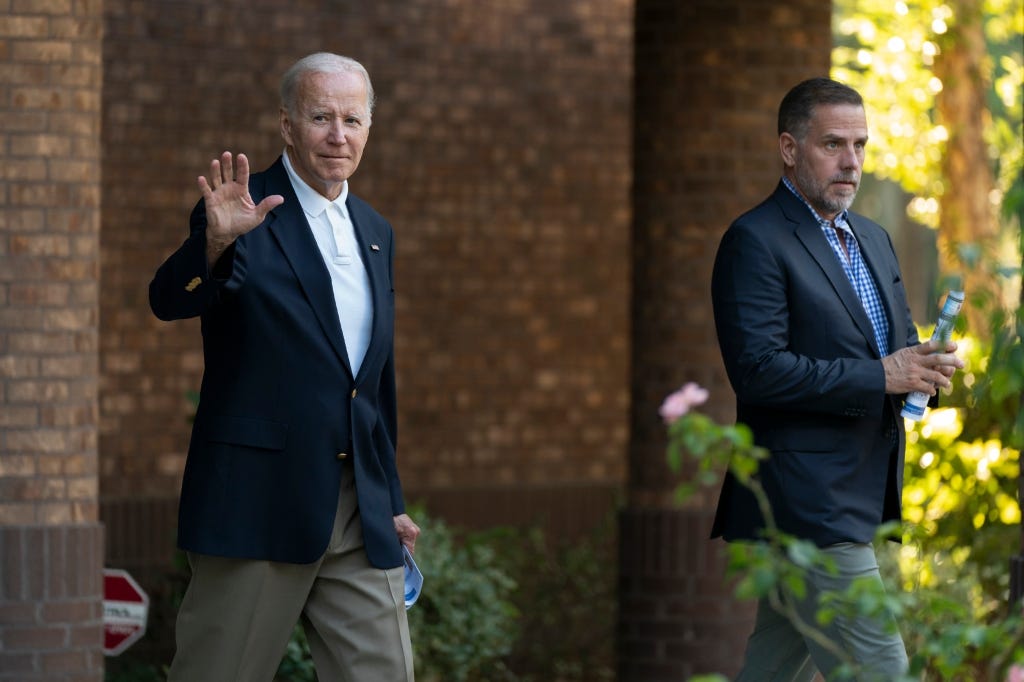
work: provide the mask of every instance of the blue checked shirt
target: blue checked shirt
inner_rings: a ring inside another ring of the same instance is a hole
[[[782,179],[787,188],[804,204],[821,227],[826,238],[860,300],[872,324],[876,345],[881,356],[888,356],[889,342],[889,323],[874,280],[863,259],[856,239],[848,222],[846,210],[837,215],[833,223],[820,217],[813,208],[796,189],[785,175]],[[849,259],[844,252],[837,233],[838,228],[843,230]]]

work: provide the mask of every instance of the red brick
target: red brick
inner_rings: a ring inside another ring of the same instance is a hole
[[[74,8],[74,0],[11,0],[11,8],[14,14],[41,15],[67,15],[72,13]]]
[[[37,135],[17,135],[11,137],[11,156],[27,156],[31,157],[40,156],[68,156],[71,151],[71,138],[62,134],[41,134]],[[23,93],[23,96],[28,97],[30,93]],[[54,202],[43,202],[49,204]]]
[[[20,333],[10,333],[8,337],[9,341],[8,350],[13,353],[24,353],[28,354],[43,353],[62,353],[69,352],[75,349],[75,338],[67,333],[47,332],[22,332]]]
[[[97,422],[98,405],[92,403],[84,405],[46,405],[41,407],[39,411],[39,421],[42,425],[71,427],[94,426]]]
[[[46,163],[41,159],[19,159],[15,160],[10,160],[7,165],[0,170],[0,179],[7,180],[18,180],[22,181],[41,180],[45,179],[47,174],[46,169]]]
[[[26,674],[24,679],[28,679],[28,674],[37,672],[36,663],[36,658],[34,652],[24,652],[24,653],[4,651],[0,650],[0,669],[7,675],[11,675]]]
[[[85,39],[98,39],[102,37],[103,24],[102,17],[89,18],[80,16],[58,17],[50,20],[50,36],[56,38],[62,38],[78,40]],[[96,84],[78,81],[79,85],[89,84],[94,85]]]
[[[69,255],[70,249],[67,237],[48,235],[12,235],[10,239],[10,253],[17,255],[46,256],[53,256],[64,257]]]
[[[102,624],[96,624],[79,626],[72,629],[70,633],[70,647],[78,649],[101,651],[104,644],[104,632]],[[88,623],[88,616],[82,616],[68,622],[83,622]]]
[[[84,472],[89,475],[79,478],[71,479],[66,489],[66,497],[71,500],[78,500],[93,501],[97,499],[98,495],[98,480],[96,476],[95,468]]]
[[[12,405],[6,405],[0,413],[0,428],[25,427],[33,427],[39,425],[41,421],[38,408],[33,405],[22,406]]]
[[[93,357],[77,355],[78,356],[45,357],[40,360],[41,376],[49,378],[62,378],[73,379],[85,376],[95,376],[97,369],[97,359]]]
[[[35,505],[37,522],[49,526],[60,526],[69,525],[79,519],[75,518],[73,505],[66,502],[50,502],[43,500],[37,500]]]
[[[84,650],[64,650],[55,652],[46,652],[41,655],[41,668],[43,672],[51,674],[64,673],[78,673],[89,668],[89,654]]]
[[[38,38],[49,37],[50,21],[46,17],[32,16],[20,16],[2,15],[0,19],[0,37],[7,38]]]
[[[34,403],[66,400],[69,394],[69,387],[66,381],[32,381],[22,380],[8,382],[7,393],[8,400],[12,402]]]
[[[9,287],[9,304],[16,305],[59,306],[68,304],[70,296],[70,288],[68,284],[38,282],[32,283],[12,282]]]
[[[22,627],[6,628],[4,632],[4,641],[5,647],[13,651],[32,650],[50,650],[62,648],[68,644],[68,634],[66,628],[60,626],[48,627]]]
[[[91,138],[98,136],[100,126],[94,111],[77,112],[71,111],[62,111],[60,112],[49,112],[48,117],[52,124],[52,129],[60,131],[64,134]],[[95,172],[91,179],[96,180]]]
[[[36,358],[17,355],[7,355],[5,356],[0,356],[0,378],[29,378],[38,376],[40,372],[39,360]]]
[[[39,229],[44,225],[44,212],[37,208],[21,208],[17,209],[0,209],[0,228],[12,232]]]
[[[7,429],[4,435],[3,441],[7,450],[28,453],[61,452],[67,450],[67,436],[63,430],[46,430],[36,429],[29,431],[22,431]]]

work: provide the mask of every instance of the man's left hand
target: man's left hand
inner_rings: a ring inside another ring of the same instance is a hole
[[[420,529],[407,514],[401,514],[393,517],[394,525],[397,533],[401,542],[409,549],[410,553],[415,553],[415,542],[420,533]]]

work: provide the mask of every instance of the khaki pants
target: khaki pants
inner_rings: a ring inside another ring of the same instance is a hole
[[[272,682],[295,624],[301,618],[319,679],[325,682],[414,682],[412,650],[404,604],[404,568],[382,570],[370,566],[365,555],[351,467],[345,468],[334,531],[325,555],[316,563],[303,565],[189,554],[192,576],[176,620],[176,651],[167,682]]]
[[[838,617],[827,626],[819,625],[816,618],[819,594],[824,591],[844,591],[856,577],[867,577],[881,582],[876,556],[871,544],[841,543],[822,550],[836,562],[838,574],[834,575],[815,569],[806,574],[807,596],[794,606],[803,621],[817,628],[849,655],[865,671],[857,677],[858,681],[884,681],[898,678],[907,673],[908,661],[904,644],[894,621],[890,618],[884,622],[863,618],[853,619]],[[758,605],[755,628],[748,641],[744,666],[735,682],[810,682],[819,669],[826,680],[840,662],[828,651],[811,640],[805,640],[783,615],[775,611],[765,598]]]

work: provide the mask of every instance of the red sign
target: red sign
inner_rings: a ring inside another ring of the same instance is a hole
[[[145,633],[149,603],[149,599],[146,594],[126,571],[118,569],[103,569],[104,581],[104,654],[108,656],[117,656],[142,637]]]

